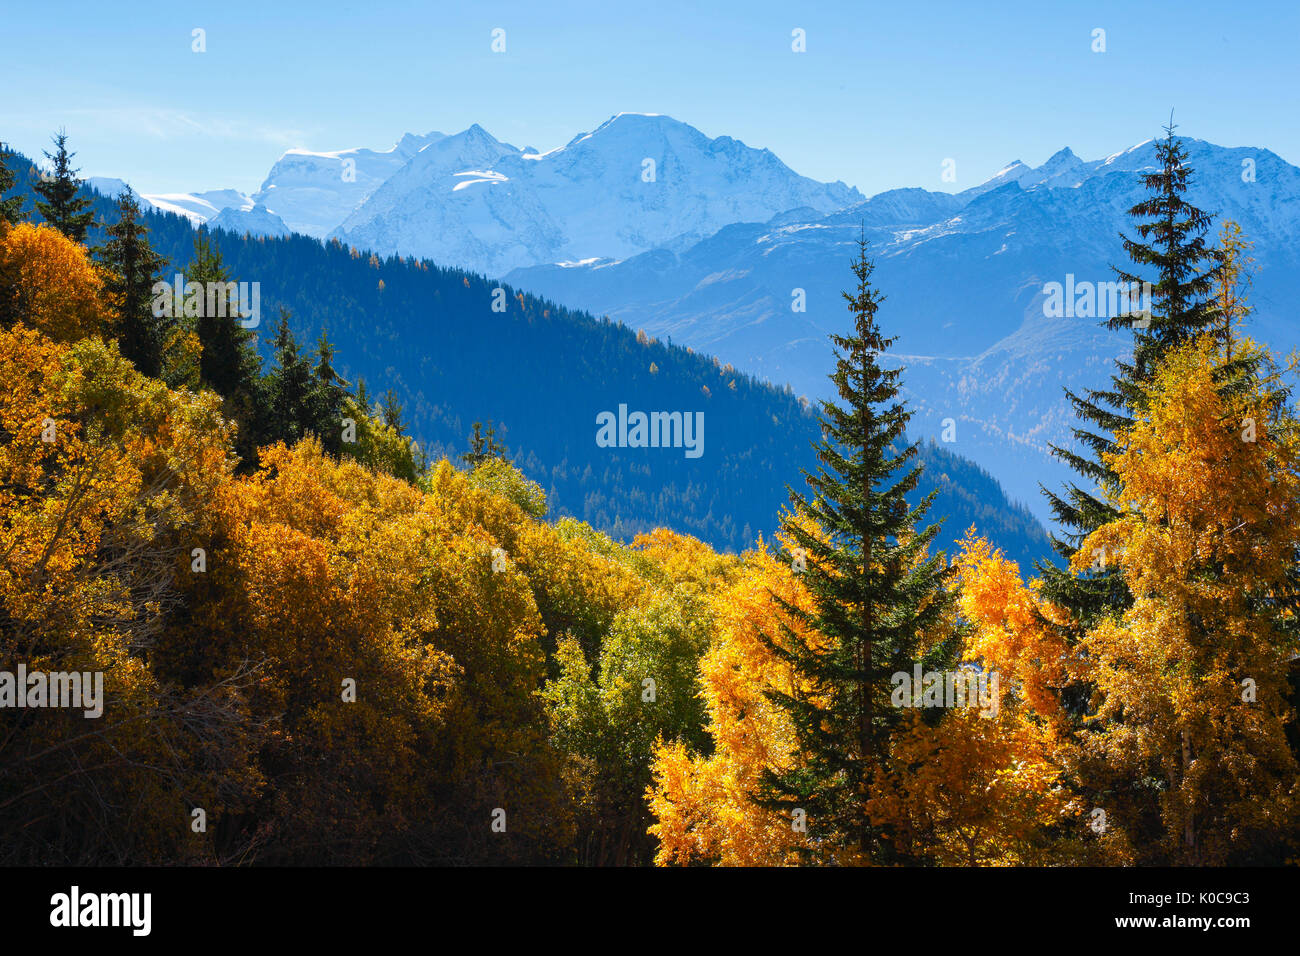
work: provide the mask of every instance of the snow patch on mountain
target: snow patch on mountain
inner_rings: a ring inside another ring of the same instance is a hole
[[[195,226],[201,225],[216,217],[225,209],[252,210],[255,201],[246,194],[233,189],[219,189],[196,193],[146,194],[142,197],[159,210],[183,216]]]
[[[115,199],[130,186],[124,180],[117,178],[93,176],[85,181],[88,186],[104,196]],[[142,208],[149,208],[152,204],[137,195],[137,199]]]

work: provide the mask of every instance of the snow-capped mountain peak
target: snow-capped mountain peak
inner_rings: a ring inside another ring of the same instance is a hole
[[[959,192],[958,195],[969,200],[985,193],[999,188],[1011,182],[1020,182],[1023,178],[1032,174],[1034,170],[1020,160],[1016,159],[1002,168],[991,177],[978,185]]]
[[[224,225],[278,232],[282,228],[317,237],[337,236],[354,245],[380,252],[427,256],[441,262],[496,275],[517,267],[553,262],[626,257],[656,247],[683,248],[734,222],[765,222],[779,214],[804,207],[822,216],[864,201],[862,194],[840,182],[820,183],[794,173],[768,149],[751,147],[729,136],[711,138],[690,125],[660,113],[620,112],[561,146],[543,151],[500,141],[477,122],[457,133],[403,134],[390,149],[287,150],[272,167],[261,187],[251,197],[234,191],[150,196],[157,206],[185,215],[197,224],[214,220],[225,208],[254,216],[227,216]]]
[[[152,208],[182,216],[196,227],[212,220],[227,209],[246,213],[254,208],[254,199],[234,189],[219,189],[196,193],[134,194],[143,209]],[[116,198],[126,189],[131,188],[128,183],[118,178],[91,176],[86,181],[88,186],[107,197]]]
[[[387,150],[356,148],[334,151],[314,151],[298,148],[287,150],[273,166],[258,192],[251,198],[278,215],[291,230],[320,237],[325,235],[422,149],[445,138],[441,132],[431,132],[422,136],[408,133]]]
[[[111,198],[117,198],[122,192],[130,187],[125,181],[119,178],[93,176],[86,179],[86,184],[104,196]],[[143,205],[148,205],[146,201]]]
[[[425,147],[342,222],[333,234],[356,246],[384,253],[414,254],[496,276],[517,267],[549,262],[626,257],[652,248],[694,242],[734,222],[763,222],[786,210],[807,206],[824,215],[865,199],[844,183],[819,183],[796,174],[768,150],[753,148],[728,136],[711,139],[694,127],[663,114],[622,112],[550,151],[523,150],[499,141],[477,124]]]
[[[1036,172],[1045,181],[1077,170],[1085,165],[1069,147],[1064,147],[1049,158]]]

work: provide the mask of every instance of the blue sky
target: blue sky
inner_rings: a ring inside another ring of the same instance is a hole
[[[456,132],[476,122],[502,140],[548,150],[623,110],[667,113],[713,136],[726,134],[772,151],[801,174],[857,185],[867,195],[899,185],[951,190],[976,184],[1016,158],[1035,166],[1066,144],[1084,159],[1103,157],[1157,134],[1173,106],[1182,133],[1225,145],[1265,147],[1300,165],[1300,4],[1293,2],[945,2],[830,3],[516,2],[503,3],[368,2],[66,3],[7,3],[0,23],[0,139],[31,155],[48,145],[50,131],[65,125],[84,175],[122,176],[145,193],[230,187],[253,192],[284,149],[388,148],[403,132]],[[791,52],[791,30],[806,30],[806,53]],[[956,159],[957,183],[941,182],[941,163]],[[206,53],[191,52],[193,28],[206,30]],[[506,53],[491,52],[491,31],[506,30]],[[1105,29],[1106,53],[1091,51],[1095,28]]]

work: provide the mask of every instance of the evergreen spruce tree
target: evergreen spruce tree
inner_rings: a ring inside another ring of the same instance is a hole
[[[1119,479],[1103,458],[1117,450],[1114,437],[1148,409],[1145,389],[1170,351],[1202,335],[1211,333],[1221,344],[1224,362],[1217,372],[1217,385],[1225,395],[1256,390],[1278,406],[1286,396],[1272,387],[1257,359],[1233,351],[1233,324],[1246,310],[1241,259],[1246,245],[1238,230],[1225,230],[1220,249],[1206,242],[1213,216],[1188,202],[1185,195],[1194,173],[1171,123],[1155,146],[1159,169],[1141,176],[1149,196],[1127,211],[1136,223],[1136,237],[1121,236],[1132,268],[1113,270],[1123,284],[1151,283],[1151,310],[1147,313],[1132,311],[1105,321],[1108,328],[1129,330],[1133,338],[1132,358],[1118,361],[1109,388],[1067,394],[1082,424],[1073,431],[1083,453],[1053,448],[1084,481],[1070,484],[1059,495],[1043,489],[1063,534],[1052,536],[1056,552],[1068,562],[1089,535],[1120,516],[1113,502],[1121,489]],[[1080,575],[1041,562],[1044,595],[1070,615],[1062,636],[1074,644],[1107,619],[1118,620],[1135,603],[1115,559],[1100,553],[1090,573]],[[1161,836],[1159,798],[1165,784],[1160,768],[1100,782],[1134,828],[1128,837],[1137,846],[1154,846]],[[1293,562],[1289,586],[1282,591],[1247,595],[1246,604],[1267,605],[1277,621],[1276,634],[1295,633],[1300,564]],[[1083,723],[1094,703],[1094,687],[1076,682],[1063,689],[1063,700],[1081,736],[1106,732],[1108,727]],[[1222,563],[1205,563],[1194,572],[1205,583],[1224,581]],[[1098,780],[1105,768],[1094,765],[1081,772]],[[1219,638],[1209,632],[1201,636],[1208,646]],[[1292,740],[1293,750],[1300,755],[1299,733]],[[1112,720],[1134,719],[1122,713]]]
[[[273,342],[275,366],[264,380],[264,404],[265,424],[263,440],[270,442],[278,440],[293,445],[308,433],[316,430],[313,403],[315,383],[310,364],[300,353],[298,344],[288,324],[290,313],[281,307]]]
[[[373,411],[367,387],[365,383],[364,378],[358,377],[354,401],[359,408],[367,415],[373,417]]]
[[[78,170],[72,167],[71,160],[75,153],[68,152],[66,131],[61,130],[53,138],[56,148],[54,155],[45,150],[44,155],[54,163],[48,177],[43,175],[34,186],[37,193],[45,199],[36,201],[36,209],[48,223],[74,242],[84,242],[87,231],[93,220],[90,200],[78,195],[83,183],[76,175]]]
[[[117,300],[116,333],[122,354],[134,363],[141,373],[153,377],[161,376],[163,351],[173,319],[154,315],[152,288],[160,272],[166,268],[166,260],[152,249],[147,239],[148,228],[140,222],[140,206],[128,187],[116,200],[120,219],[107,230],[108,241],[96,250],[98,258],[107,269],[105,287]]]
[[[393,428],[397,435],[402,435],[404,428],[402,421],[403,406],[398,401],[395,393],[390,387],[385,393],[381,411],[384,424]]]
[[[23,198],[21,194],[5,199],[3,195],[15,186],[15,176],[5,163],[6,148],[0,143],[0,223],[17,224],[22,218]]]
[[[253,335],[241,325],[236,303],[231,302],[223,288],[214,293],[207,292],[193,324],[201,346],[200,375],[204,385],[228,397],[241,392],[253,392],[259,374],[260,361],[252,347]],[[232,280],[219,251],[214,247],[206,230],[200,230],[194,240],[194,255],[186,270],[186,282],[198,282],[206,290],[216,289],[218,284],[224,286]]]
[[[201,228],[194,240],[194,255],[186,270],[186,282],[198,282],[206,291],[197,315],[191,315],[187,303],[185,321],[193,321],[200,348],[199,376],[202,386],[222,394],[227,416],[235,420],[238,426],[236,449],[246,469],[256,466],[256,449],[266,430],[266,417],[261,401],[261,361],[252,344],[254,335],[243,327],[236,312],[238,304],[230,301],[224,288],[231,280],[218,249],[213,247],[206,230]]]
[[[343,452],[342,430],[342,420],[345,416],[345,404],[348,398],[349,383],[339,376],[334,366],[335,349],[323,329],[317,345],[310,404],[313,429],[320,438],[325,449],[331,454],[338,455]]]
[[[875,316],[882,298],[869,282],[873,270],[863,237],[853,269],[858,289],[846,298],[856,326],[851,336],[832,335],[838,359],[832,378],[840,401],[822,401],[823,439],[814,445],[820,465],[816,474],[804,473],[811,494],[790,491],[793,510],[785,515],[785,530],[806,554],[806,583],[815,609],[808,614],[782,601],[783,609],[819,637],[816,642],[805,641],[787,626],[780,637],[764,636],[769,648],[791,666],[796,686],[791,693],[771,691],[770,698],[789,714],[797,739],[799,758],[788,772],[766,771],[757,799],[761,804],[787,812],[805,810],[809,830],[807,854],[817,860],[863,863],[893,859],[890,836],[868,819],[867,804],[874,780],[889,755],[891,734],[901,715],[891,704],[891,675],[920,661],[927,670],[945,663],[951,652],[951,641],[926,648],[923,637],[942,620],[951,602],[944,585],[949,573],[944,554],[928,555],[938,525],[917,530],[933,499],[933,493],[911,508],[904,497],[916,487],[922,469],[908,465],[918,446],[906,444],[905,429],[911,414],[898,398],[900,370],[882,368],[879,358],[895,339],[883,337]]]
[[[461,460],[467,464],[471,470],[486,460],[493,458],[508,459],[508,453],[505,445],[496,441],[496,430],[494,425],[490,420],[484,433],[482,423],[476,421],[473,425],[473,431],[470,437],[470,451],[461,455]]]
[[[1221,255],[1205,241],[1213,217],[1185,200],[1192,174],[1185,149],[1171,124],[1155,147],[1159,169],[1141,176],[1150,195],[1127,211],[1136,223],[1137,238],[1122,236],[1124,248],[1135,268],[1151,269],[1147,276],[1115,267],[1118,280],[1132,284],[1151,283],[1151,313],[1132,311],[1105,320],[1109,329],[1129,329],[1133,335],[1133,359],[1119,362],[1108,389],[1066,393],[1082,424],[1072,432],[1085,450],[1082,454],[1053,445],[1053,451],[1087,482],[1084,486],[1071,482],[1061,495],[1042,489],[1063,535],[1053,535],[1053,549],[1068,562],[1086,536],[1119,515],[1105,498],[1105,489],[1114,488],[1116,477],[1101,456],[1114,451],[1114,434],[1131,426],[1133,413],[1142,406],[1142,384],[1148,381],[1163,356],[1171,349],[1215,327],[1220,320],[1214,293]],[[1073,623],[1068,637],[1075,640],[1102,617],[1115,614],[1132,604],[1132,597],[1113,563],[1101,561],[1091,575],[1079,577],[1045,562],[1038,565],[1046,597],[1071,612]],[[1087,689],[1075,688],[1068,701],[1076,712],[1085,705]]]

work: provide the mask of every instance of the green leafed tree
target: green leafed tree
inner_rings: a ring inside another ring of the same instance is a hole
[[[655,740],[681,741],[698,751],[707,747],[698,672],[699,661],[709,642],[710,619],[706,604],[681,591],[656,594],[642,607],[631,607],[618,615],[601,644],[597,661],[588,663],[577,637],[562,636],[556,655],[560,674],[545,685],[542,694],[551,712],[553,745],[568,757],[585,797],[579,823],[585,835],[581,861],[591,865],[645,865],[653,859],[654,847],[647,829],[653,821],[644,795],[652,780],[651,764]]]

